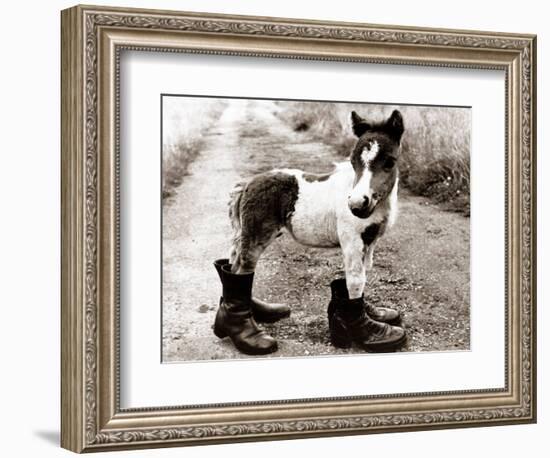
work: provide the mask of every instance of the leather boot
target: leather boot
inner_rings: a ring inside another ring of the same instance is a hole
[[[270,303],[262,301],[257,298],[252,297],[251,302],[252,311],[254,319],[258,322],[273,323],[289,316],[291,312],[290,307],[284,304],[276,303]],[[221,279],[221,269],[223,265],[229,264],[228,258],[215,260],[214,265]]]
[[[378,307],[365,303],[365,310],[369,317],[377,321],[395,325],[399,325],[401,321],[401,316],[399,311],[390,308],[382,307]],[[337,298],[349,298],[345,279],[336,279],[330,283],[332,296],[331,303],[330,301],[328,312],[329,318],[334,311],[334,307],[333,300]]]
[[[229,263],[221,267],[220,274],[223,290],[222,298],[215,318],[214,329],[215,335],[220,338],[229,337],[238,350],[248,355],[262,355],[271,353],[277,350],[277,341],[264,331],[259,328],[252,315],[251,304],[251,295],[254,273],[239,275],[231,273]]]
[[[402,346],[406,341],[406,336],[405,331],[401,328],[373,320],[367,313],[363,297],[355,299],[340,296],[332,299],[329,305],[329,309],[332,313],[329,317],[329,324],[331,343],[335,346],[341,348],[350,348],[353,343],[365,350],[373,352],[394,350]]]

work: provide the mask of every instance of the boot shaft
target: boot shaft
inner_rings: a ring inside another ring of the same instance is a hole
[[[256,321],[261,322],[272,323],[289,316],[291,311],[287,305],[262,301],[257,298],[251,297],[251,306],[254,317]],[[222,276],[222,267],[229,264],[229,258],[221,258],[214,261],[214,266],[223,285]],[[220,302],[224,299],[223,298],[220,298]]]
[[[251,305],[252,301],[251,295],[254,273],[240,275],[231,273],[231,266],[224,258],[213,262],[220,277],[223,291],[214,324],[214,334],[220,338],[229,337],[238,350],[246,354],[257,355],[272,353],[277,350],[277,341],[259,328],[253,317]]]
[[[221,270],[222,294],[224,302],[233,309],[246,310],[250,310],[254,273],[240,274],[235,274],[231,272],[231,264],[226,264],[221,266]]]
[[[221,258],[214,261],[214,266],[219,276],[221,282],[222,278],[222,275],[221,270],[223,265],[225,265],[229,264],[229,259],[227,258]]]
[[[345,279],[336,279],[330,283],[332,296],[329,305],[328,315],[330,320],[333,314],[336,313],[347,321],[352,321],[360,317],[365,307],[364,298],[362,297],[354,299],[349,299],[349,296]]]
[[[341,278],[332,281],[330,285],[332,299],[349,299],[349,296],[345,279]]]
[[[375,320],[392,324],[399,324],[401,320],[401,316],[399,312],[391,308],[383,307],[377,307],[364,300],[363,303],[367,314]],[[332,294],[328,310],[329,320],[336,308],[336,303],[344,300],[349,300],[349,296],[345,279],[337,279],[332,281],[330,285]]]
[[[334,346],[341,348],[350,348],[353,342],[368,351],[387,351],[402,346],[406,339],[405,330],[372,319],[367,312],[367,307],[363,297],[350,300],[345,279],[338,279],[331,282],[330,286],[332,295],[328,310],[328,317],[331,341]]]
[[[223,298],[241,299],[247,296],[251,296],[254,273],[240,274],[235,274],[230,271],[232,266],[227,258],[221,258],[214,261],[214,266],[222,283],[223,293]]]

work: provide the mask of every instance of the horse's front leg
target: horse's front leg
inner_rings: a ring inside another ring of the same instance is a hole
[[[340,242],[343,254],[347,288],[350,299],[362,298],[366,280],[366,268],[364,260],[364,245],[360,235],[342,235]]]
[[[332,345],[341,348],[351,348],[352,342],[369,351],[381,351],[402,345],[406,338],[404,330],[399,327],[392,326],[374,319],[369,314],[370,308],[366,307],[363,295],[366,278],[365,245],[361,236],[352,232],[341,231],[340,238],[340,244],[343,252],[346,276],[346,284],[348,292],[348,297],[342,294],[338,287],[339,280],[335,280],[332,285],[333,297],[329,306],[329,327]]]

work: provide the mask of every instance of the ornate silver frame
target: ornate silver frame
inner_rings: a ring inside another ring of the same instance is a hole
[[[62,409],[61,446],[77,452],[150,447],[306,437],[534,422],[536,418],[536,161],[536,80],[536,36],[526,35],[282,19],[83,6],[78,6],[62,11]],[[506,74],[506,233],[506,387],[501,390],[489,390],[245,404],[216,406],[121,410],[119,405],[118,352],[117,152],[118,148],[118,64],[121,49],[166,52],[185,52],[455,67],[504,70]]]

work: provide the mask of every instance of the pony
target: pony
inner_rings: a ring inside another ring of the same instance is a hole
[[[229,214],[233,233],[230,254],[231,274],[246,274],[253,273],[262,254],[274,239],[286,231],[299,243],[313,247],[341,247],[345,271],[345,283],[350,300],[362,297],[366,281],[366,272],[372,269],[374,249],[378,240],[396,220],[398,199],[398,163],[401,151],[401,139],[404,132],[403,115],[395,109],[385,121],[376,123],[365,120],[354,111],[351,112],[351,126],[357,140],[347,161],[335,164],[334,170],[326,174],[312,174],[298,169],[282,168],[259,174],[236,184],[230,195]]]

